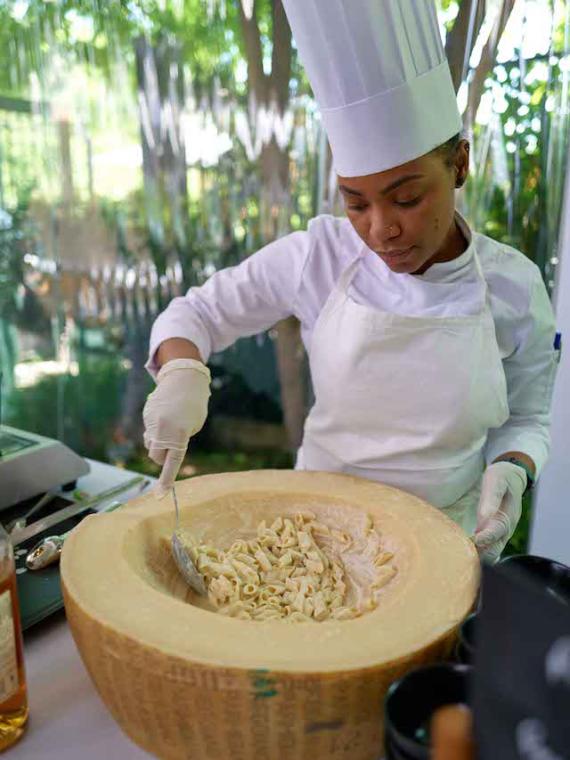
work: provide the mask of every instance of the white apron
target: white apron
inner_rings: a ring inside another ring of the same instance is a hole
[[[447,512],[469,534],[474,532],[481,476],[484,468],[483,450],[489,428],[500,427],[509,417],[506,382],[495,333],[494,321],[487,301],[487,286],[475,250],[477,310],[474,315],[446,317],[402,316],[359,304],[348,295],[348,289],[361,260],[360,256],[343,272],[319,316],[312,336],[309,359],[316,401],[306,420],[303,441],[297,460],[297,469],[342,472],[380,481],[415,494]]]

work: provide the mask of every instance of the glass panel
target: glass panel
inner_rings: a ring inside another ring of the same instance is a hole
[[[114,3],[17,0],[0,4],[0,252],[0,352],[4,422],[60,439],[82,454],[104,460],[144,467],[141,409],[153,383],[144,368],[152,320],[169,301],[222,267],[236,263],[279,233],[305,225],[313,210],[311,191],[314,162],[312,119],[301,100],[292,107],[269,99],[254,105],[247,98],[237,14],[222,3]],[[272,428],[273,461],[291,463],[281,431],[282,415],[272,333],[244,341],[212,360],[214,414],[251,417]],[[272,52],[268,34],[272,14],[268,5],[260,11],[265,56]],[[285,191],[279,172],[288,168],[287,145],[292,141],[296,162]],[[207,426],[196,446],[206,452],[217,444]],[[243,457],[231,454],[226,467],[243,466]]]

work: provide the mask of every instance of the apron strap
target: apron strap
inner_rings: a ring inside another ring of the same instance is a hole
[[[490,295],[488,286],[484,274],[481,262],[476,248],[473,249],[473,257],[476,273],[478,278],[482,284],[483,290],[483,296],[481,308],[481,312],[487,310],[489,318],[494,322],[490,305]]]
[[[346,294],[358,267],[363,257],[363,253],[359,253],[355,260],[353,260],[350,264],[341,274],[336,285],[336,290],[344,294]]]

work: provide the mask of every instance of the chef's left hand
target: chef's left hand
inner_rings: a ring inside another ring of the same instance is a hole
[[[499,461],[492,464],[485,470],[482,481],[477,517],[477,525],[474,540],[482,560],[489,562],[496,562],[513,534],[521,516],[522,508],[522,497],[527,484],[527,476],[523,468],[512,463]]]

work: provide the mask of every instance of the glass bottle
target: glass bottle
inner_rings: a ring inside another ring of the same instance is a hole
[[[12,745],[23,735],[28,717],[28,705],[23,653],[23,646],[20,613],[17,592],[14,555],[11,540],[3,527],[0,523],[0,752]]]

